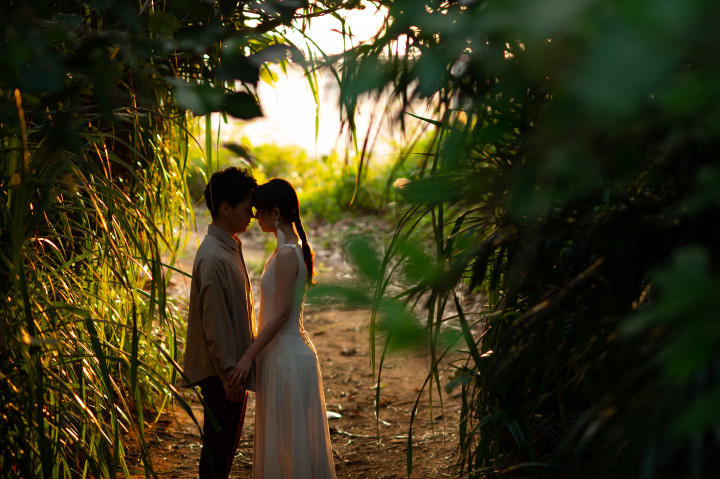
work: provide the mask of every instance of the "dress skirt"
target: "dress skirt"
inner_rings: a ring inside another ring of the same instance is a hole
[[[319,364],[314,348],[304,332],[279,333],[256,359],[258,375],[256,402],[255,457],[253,469],[253,478],[260,479],[334,479],[335,475]]]

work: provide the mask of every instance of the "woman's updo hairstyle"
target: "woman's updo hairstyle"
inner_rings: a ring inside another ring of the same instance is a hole
[[[287,181],[279,178],[274,178],[259,186],[253,191],[251,203],[259,215],[272,211],[273,208],[278,208],[281,216],[284,220],[293,223],[302,243],[302,247],[305,265],[308,272],[308,280],[311,281],[314,274],[314,254],[310,246],[301,220],[299,202],[296,192],[292,185]]]

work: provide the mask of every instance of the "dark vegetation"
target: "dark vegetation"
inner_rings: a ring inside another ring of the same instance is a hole
[[[341,5],[310,4],[274,1],[251,4],[186,0],[148,1],[102,0],[8,0],[0,4],[0,284],[0,400],[4,405],[0,426],[0,470],[12,477],[112,477],[127,472],[124,456],[128,437],[145,444],[144,428],[176,395],[178,339],[184,337],[183,322],[164,293],[182,241],[178,224],[192,213],[186,186],[188,145],[200,141],[191,135],[194,114],[210,120],[210,112],[247,119],[262,113],[253,91],[267,62],[283,62],[299,52],[278,33],[294,19],[330,13]],[[205,169],[215,170],[211,133],[205,137]],[[147,475],[153,475],[151,460],[143,458]]]
[[[718,317],[714,303],[720,280],[720,231],[715,225],[720,218],[720,98],[716,86],[720,69],[720,34],[714,24],[720,9],[713,1],[604,1],[592,2],[516,1],[423,2],[385,1],[392,21],[383,37],[344,59],[347,104],[360,93],[389,90],[404,104],[424,99],[439,106],[427,123],[435,131],[431,147],[417,161],[417,173],[401,191],[396,233],[378,259],[371,253],[379,248],[357,246],[356,257],[379,267],[366,269],[377,283],[376,324],[392,332],[399,329],[388,294],[426,312],[425,327],[435,358],[443,356],[445,324],[462,329],[467,356],[450,385],[434,381],[437,391],[462,387],[464,410],[460,425],[463,477],[715,477],[719,471],[717,424],[720,393]],[[387,46],[396,39],[407,44],[407,53],[395,53]],[[472,292],[484,292],[483,303],[465,299]],[[395,119],[402,122],[404,107],[399,107]]]

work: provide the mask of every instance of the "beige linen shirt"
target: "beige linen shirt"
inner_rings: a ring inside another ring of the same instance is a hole
[[[208,376],[218,376],[225,384],[227,376],[256,336],[256,325],[251,287],[242,253],[240,240],[215,225],[209,225],[208,233],[198,249],[194,262],[192,275],[186,340],[183,367],[187,380],[181,380],[181,385],[185,387],[196,384]],[[255,391],[254,370],[245,383],[247,389]]]

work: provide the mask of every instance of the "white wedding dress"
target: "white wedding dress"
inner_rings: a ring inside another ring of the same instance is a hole
[[[289,247],[296,251],[299,264],[299,270],[295,281],[297,294],[289,317],[275,337],[256,358],[257,378],[255,421],[253,477],[257,479],[335,479],[335,474],[320,368],[315,349],[303,327],[302,318],[302,307],[307,274],[300,246],[296,244],[285,244],[277,246],[276,253],[280,248]],[[261,279],[259,319],[258,325],[260,332],[273,313],[275,286],[275,253],[265,266]]]

